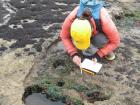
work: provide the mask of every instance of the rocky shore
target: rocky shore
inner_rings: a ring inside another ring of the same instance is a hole
[[[137,0],[116,0],[118,1],[111,0],[107,0],[107,4],[111,5],[107,8],[110,13],[117,26],[120,33],[121,38],[121,42],[120,46],[116,51],[117,59],[112,62],[102,61],[103,68],[99,74],[95,76],[92,76],[85,74],[82,77],[78,68],[73,64],[68,56],[65,51],[62,44],[58,38],[61,25],[66,17],[74,7],[78,5],[78,1],[72,0],[16,0],[1,0],[0,3],[0,70],[0,105],[24,105],[22,100],[25,88],[32,85],[37,84],[44,88],[50,89],[50,85],[47,84],[47,82],[51,82],[51,88],[58,88],[64,95],[69,96],[74,96],[70,98],[75,100],[79,100],[86,105],[140,105],[140,65],[140,21],[140,12],[138,11],[140,8],[140,2]],[[101,100],[101,97],[97,99],[92,96],[87,98],[85,93],[90,92],[93,88],[97,90],[98,88],[98,96],[103,96],[105,98]],[[50,91],[45,90],[46,93]],[[80,87],[74,87],[75,85]],[[51,93],[50,96],[54,96]],[[90,101],[94,99],[94,102]]]

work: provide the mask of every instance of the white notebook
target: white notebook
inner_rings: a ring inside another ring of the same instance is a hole
[[[97,62],[95,62],[89,59],[84,59],[84,60],[80,65],[81,68],[85,69],[90,70],[95,73],[98,73],[102,67],[102,64],[101,64]]]

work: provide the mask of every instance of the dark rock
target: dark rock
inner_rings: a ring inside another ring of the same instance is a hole
[[[63,80],[59,80],[57,83],[57,85],[61,87],[64,86],[65,82]]]
[[[120,75],[118,75],[114,78],[116,78],[116,81],[122,81],[124,78]]]
[[[101,101],[108,100],[110,98],[101,92],[99,91],[92,91],[94,92],[90,92],[86,93],[87,97],[87,99],[90,103],[94,103],[96,101]]]
[[[111,77],[112,75],[106,72],[103,74],[108,77]]]
[[[24,51],[26,52],[30,51],[30,48],[25,48]]]
[[[122,93],[119,94],[121,95],[125,96],[123,95],[129,95],[129,91]]]
[[[32,11],[41,11],[45,9],[46,8],[42,5],[38,3],[36,6],[31,6],[30,9]]]
[[[7,47],[3,46],[0,47],[0,52],[2,52],[8,49]]]
[[[41,47],[42,43],[46,40],[43,39],[40,39],[38,43],[36,45],[35,43],[33,47],[34,49],[35,47],[36,51],[41,52],[42,50],[42,45]]]
[[[115,70],[117,72],[121,73],[121,74],[127,71],[127,68],[125,67],[116,67]]]
[[[127,105],[140,105],[131,99],[132,98],[126,97],[123,102]]]
[[[19,53],[15,53],[16,58],[17,57],[19,57],[23,54]]]
[[[21,3],[20,0],[10,0],[10,2],[9,3],[13,6],[18,9],[25,8],[26,8],[30,5],[28,4],[25,2],[26,3]]]
[[[36,50],[36,51],[41,52],[42,50],[42,48],[40,44],[34,44],[33,48],[37,49]]]
[[[140,77],[137,81],[137,83],[139,83],[140,85]]]
[[[35,55],[35,52],[29,52],[28,55]]]
[[[132,70],[127,73],[128,75],[132,75],[136,73],[136,71],[134,69]]]
[[[10,48],[18,48],[25,47],[27,43],[28,44],[32,44],[36,42],[35,40],[22,39],[20,40],[19,40],[15,43],[10,46]]]
[[[134,47],[138,49],[140,49],[140,44],[133,40],[128,38],[124,38],[123,41],[124,43],[129,45],[130,46]]]
[[[57,60],[53,63],[53,67],[56,68],[61,65],[64,66],[65,64],[64,60],[59,59]]]
[[[115,15],[115,17],[114,15],[115,19],[119,20],[123,18],[125,17],[122,15],[117,16],[119,15]]]
[[[16,10],[18,11],[14,10],[16,13],[14,17],[13,15],[7,25],[0,27],[1,32],[0,34],[0,38],[2,38],[6,40],[9,40],[13,39],[17,40],[17,42],[11,46],[10,47],[10,48],[14,48],[23,47],[28,44],[34,44],[33,38],[47,38],[53,35],[56,35],[56,31],[58,34],[58,30],[60,30],[60,25],[56,26],[55,25],[50,28],[47,32],[43,29],[42,30],[42,26],[44,23],[48,25],[55,23],[62,23],[67,15],[68,14],[62,14],[63,12],[70,11],[74,8],[71,4],[80,2],[78,1],[72,0],[68,1],[62,0],[61,1],[55,0],[54,1],[50,0],[28,0],[23,3],[22,4],[20,0],[11,0],[7,3],[9,3],[9,8],[11,8],[12,7],[18,9]],[[23,29],[17,29],[17,28],[16,24],[21,24],[21,20],[25,20],[24,19],[31,19],[36,20],[35,22],[31,23],[26,23],[26,21],[21,25],[23,25]],[[39,45],[37,42],[34,46],[37,50],[38,51],[40,52],[42,50],[41,45],[43,44],[39,42]],[[65,8],[68,6],[66,5],[58,5],[54,2],[64,3],[69,5],[69,8]],[[14,28],[12,29],[7,26],[12,25],[10,24],[15,24]],[[0,8],[2,8],[1,10],[3,9],[1,6]],[[52,11],[52,9],[54,10],[56,11]],[[22,41],[20,40],[23,39]],[[27,40],[24,40],[25,39]]]

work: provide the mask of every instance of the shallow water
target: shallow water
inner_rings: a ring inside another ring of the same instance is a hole
[[[33,94],[27,97],[25,101],[25,105],[64,105],[64,103],[59,102],[61,101],[57,102],[53,102],[49,100],[45,97],[46,96],[40,93],[33,93]]]

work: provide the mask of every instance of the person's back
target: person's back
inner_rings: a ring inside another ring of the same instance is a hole
[[[77,13],[77,16],[78,18],[82,16],[84,10],[85,11],[86,9],[90,9],[92,17],[94,18],[94,20],[98,22],[100,18],[100,11],[104,4],[103,0],[80,0],[80,5],[79,3],[80,6],[78,7],[80,7]]]

